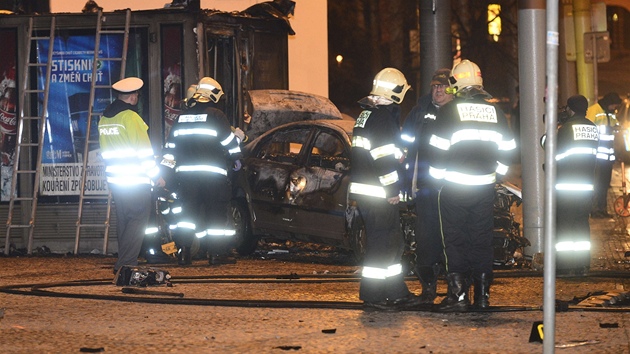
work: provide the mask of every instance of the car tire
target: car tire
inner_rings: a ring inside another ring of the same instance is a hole
[[[252,233],[249,212],[246,202],[243,198],[239,198],[232,201],[231,213],[236,229],[236,244],[235,248],[238,254],[243,256],[250,255],[255,251],[258,245],[259,238]]]

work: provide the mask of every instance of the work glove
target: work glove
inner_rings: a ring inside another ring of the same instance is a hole
[[[240,142],[243,142],[245,139],[245,133],[238,127],[233,130],[234,135],[238,138]]]

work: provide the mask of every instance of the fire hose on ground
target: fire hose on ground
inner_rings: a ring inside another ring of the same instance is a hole
[[[122,286],[120,295],[109,295],[60,291],[53,291],[52,288],[66,288],[92,286],[112,286],[112,279],[99,279],[95,280],[80,280],[64,282],[10,285],[0,287],[0,292],[17,295],[38,296],[144,303],[178,305],[218,306],[260,308],[289,308],[357,310],[363,309],[363,303],[350,301],[311,301],[246,299],[248,300],[229,299],[191,298],[180,292],[153,290],[147,287],[129,286]],[[359,282],[360,275],[326,274],[317,275],[307,274],[302,275],[294,274],[287,275],[241,275],[219,276],[198,276],[182,277],[169,280],[169,287],[173,284],[210,284],[231,283],[242,284],[265,283],[297,284]],[[605,299],[610,299],[609,303],[601,306],[581,306],[573,304],[569,301],[556,300],[556,312],[577,311],[616,312],[630,312],[630,295],[626,294],[609,295],[598,294]],[[490,313],[497,312],[542,311],[543,306],[498,305],[483,309],[477,309],[471,308],[468,312]],[[513,271],[509,272],[495,272],[495,278],[541,277],[542,273],[530,271]],[[587,277],[625,279],[630,278],[630,273],[612,271],[591,272]],[[407,310],[408,311],[436,312],[431,304]],[[621,304],[629,307],[614,307]],[[412,276],[407,280],[416,280]]]

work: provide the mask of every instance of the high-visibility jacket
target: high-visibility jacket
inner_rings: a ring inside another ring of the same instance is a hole
[[[399,196],[401,184],[399,176],[400,162],[402,151],[400,147],[400,130],[396,116],[391,110],[399,107],[379,106],[367,107],[360,114],[353,129],[352,148],[352,166],[350,192],[356,196],[365,196],[384,199]]]
[[[135,107],[121,100],[116,100],[106,108],[98,123],[100,151],[106,166],[106,175],[108,184],[123,186],[150,185],[152,179],[158,178],[159,170],[156,164],[153,150],[147,132],[149,128],[135,110]]]
[[[556,184],[555,186],[557,190],[566,191],[593,191],[594,174],[599,137],[598,128],[593,122],[581,115],[576,114],[559,127],[557,135],[557,145],[555,158],[557,167]],[[545,144],[545,140],[543,137],[543,148]]]
[[[598,102],[587,109],[586,117],[594,123],[598,127],[599,133],[599,144],[597,154],[597,158],[604,161],[615,161],[614,148],[615,131],[618,127],[619,123],[616,117],[615,113],[606,112]]]
[[[163,151],[163,159],[161,164],[177,173],[222,175],[227,177],[234,161],[240,157],[241,152],[238,140],[234,134],[226,117],[222,111],[206,104],[198,103],[179,116],[171,130],[170,135]]]
[[[168,140],[163,150],[163,158],[161,164],[164,174],[171,177],[166,179],[174,179],[180,184],[176,187],[178,197],[181,196],[181,208],[172,208],[173,217],[169,226],[172,231],[181,230],[189,230],[199,238],[207,236],[217,237],[232,236],[236,233],[233,227],[227,227],[227,212],[229,197],[231,195],[228,175],[236,159],[240,158],[241,152],[238,139],[233,132],[225,114],[219,109],[212,107],[210,103],[202,103],[198,103],[178,116],[170,132]],[[220,206],[207,211],[203,204],[209,202],[226,207],[224,211]]]
[[[557,171],[555,187],[557,191],[556,240],[556,246],[558,269],[576,267],[576,264],[583,264],[584,254],[590,252],[590,230],[588,221],[594,187],[597,148],[599,143],[599,135],[597,126],[583,115],[576,114],[559,127],[557,137],[556,161]]]
[[[429,173],[435,178],[463,185],[486,185],[495,183],[497,172],[502,175],[506,174],[511,163],[516,146],[515,140],[504,113],[498,108],[479,97],[474,97],[470,99],[456,98],[439,109],[430,144],[434,147],[431,158]]]

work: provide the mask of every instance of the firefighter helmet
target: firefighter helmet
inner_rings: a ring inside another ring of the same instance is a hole
[[[482,76],[481,72],[479,68],[475,63],[470,61],[466,59],[457,64],[452,70],[449,80],[451,88],[455,89],[455,91],[461,90],[467,87],[472,87],[483,88],[483,83]]]
[[[221,97],[224,93],[221,86],[217,81],[212,78],[208,77],[202,77],[197,85],[197,89],[193,97],[195,100],[201,103],[206,103],[210,101],[217,103]]]
[[[402,102],[406,93],[411,87],[407,82],[405,77],[402,72],[394,68],[385,68],[378,73],[374,78],[372,91],[369,94],[387,98],[399,104]]]
[[[186,92],[186,98],[185,98],[187,101],[191,99],[196,92],[197,90],[197,85],[195,84],[189,86]]]
[[[193,97],[197,90],[197,86],[198,85],[194,84],[188,87],[184,101],[185,105],[188,107],[193,107],[196,102],[193,98]]]

